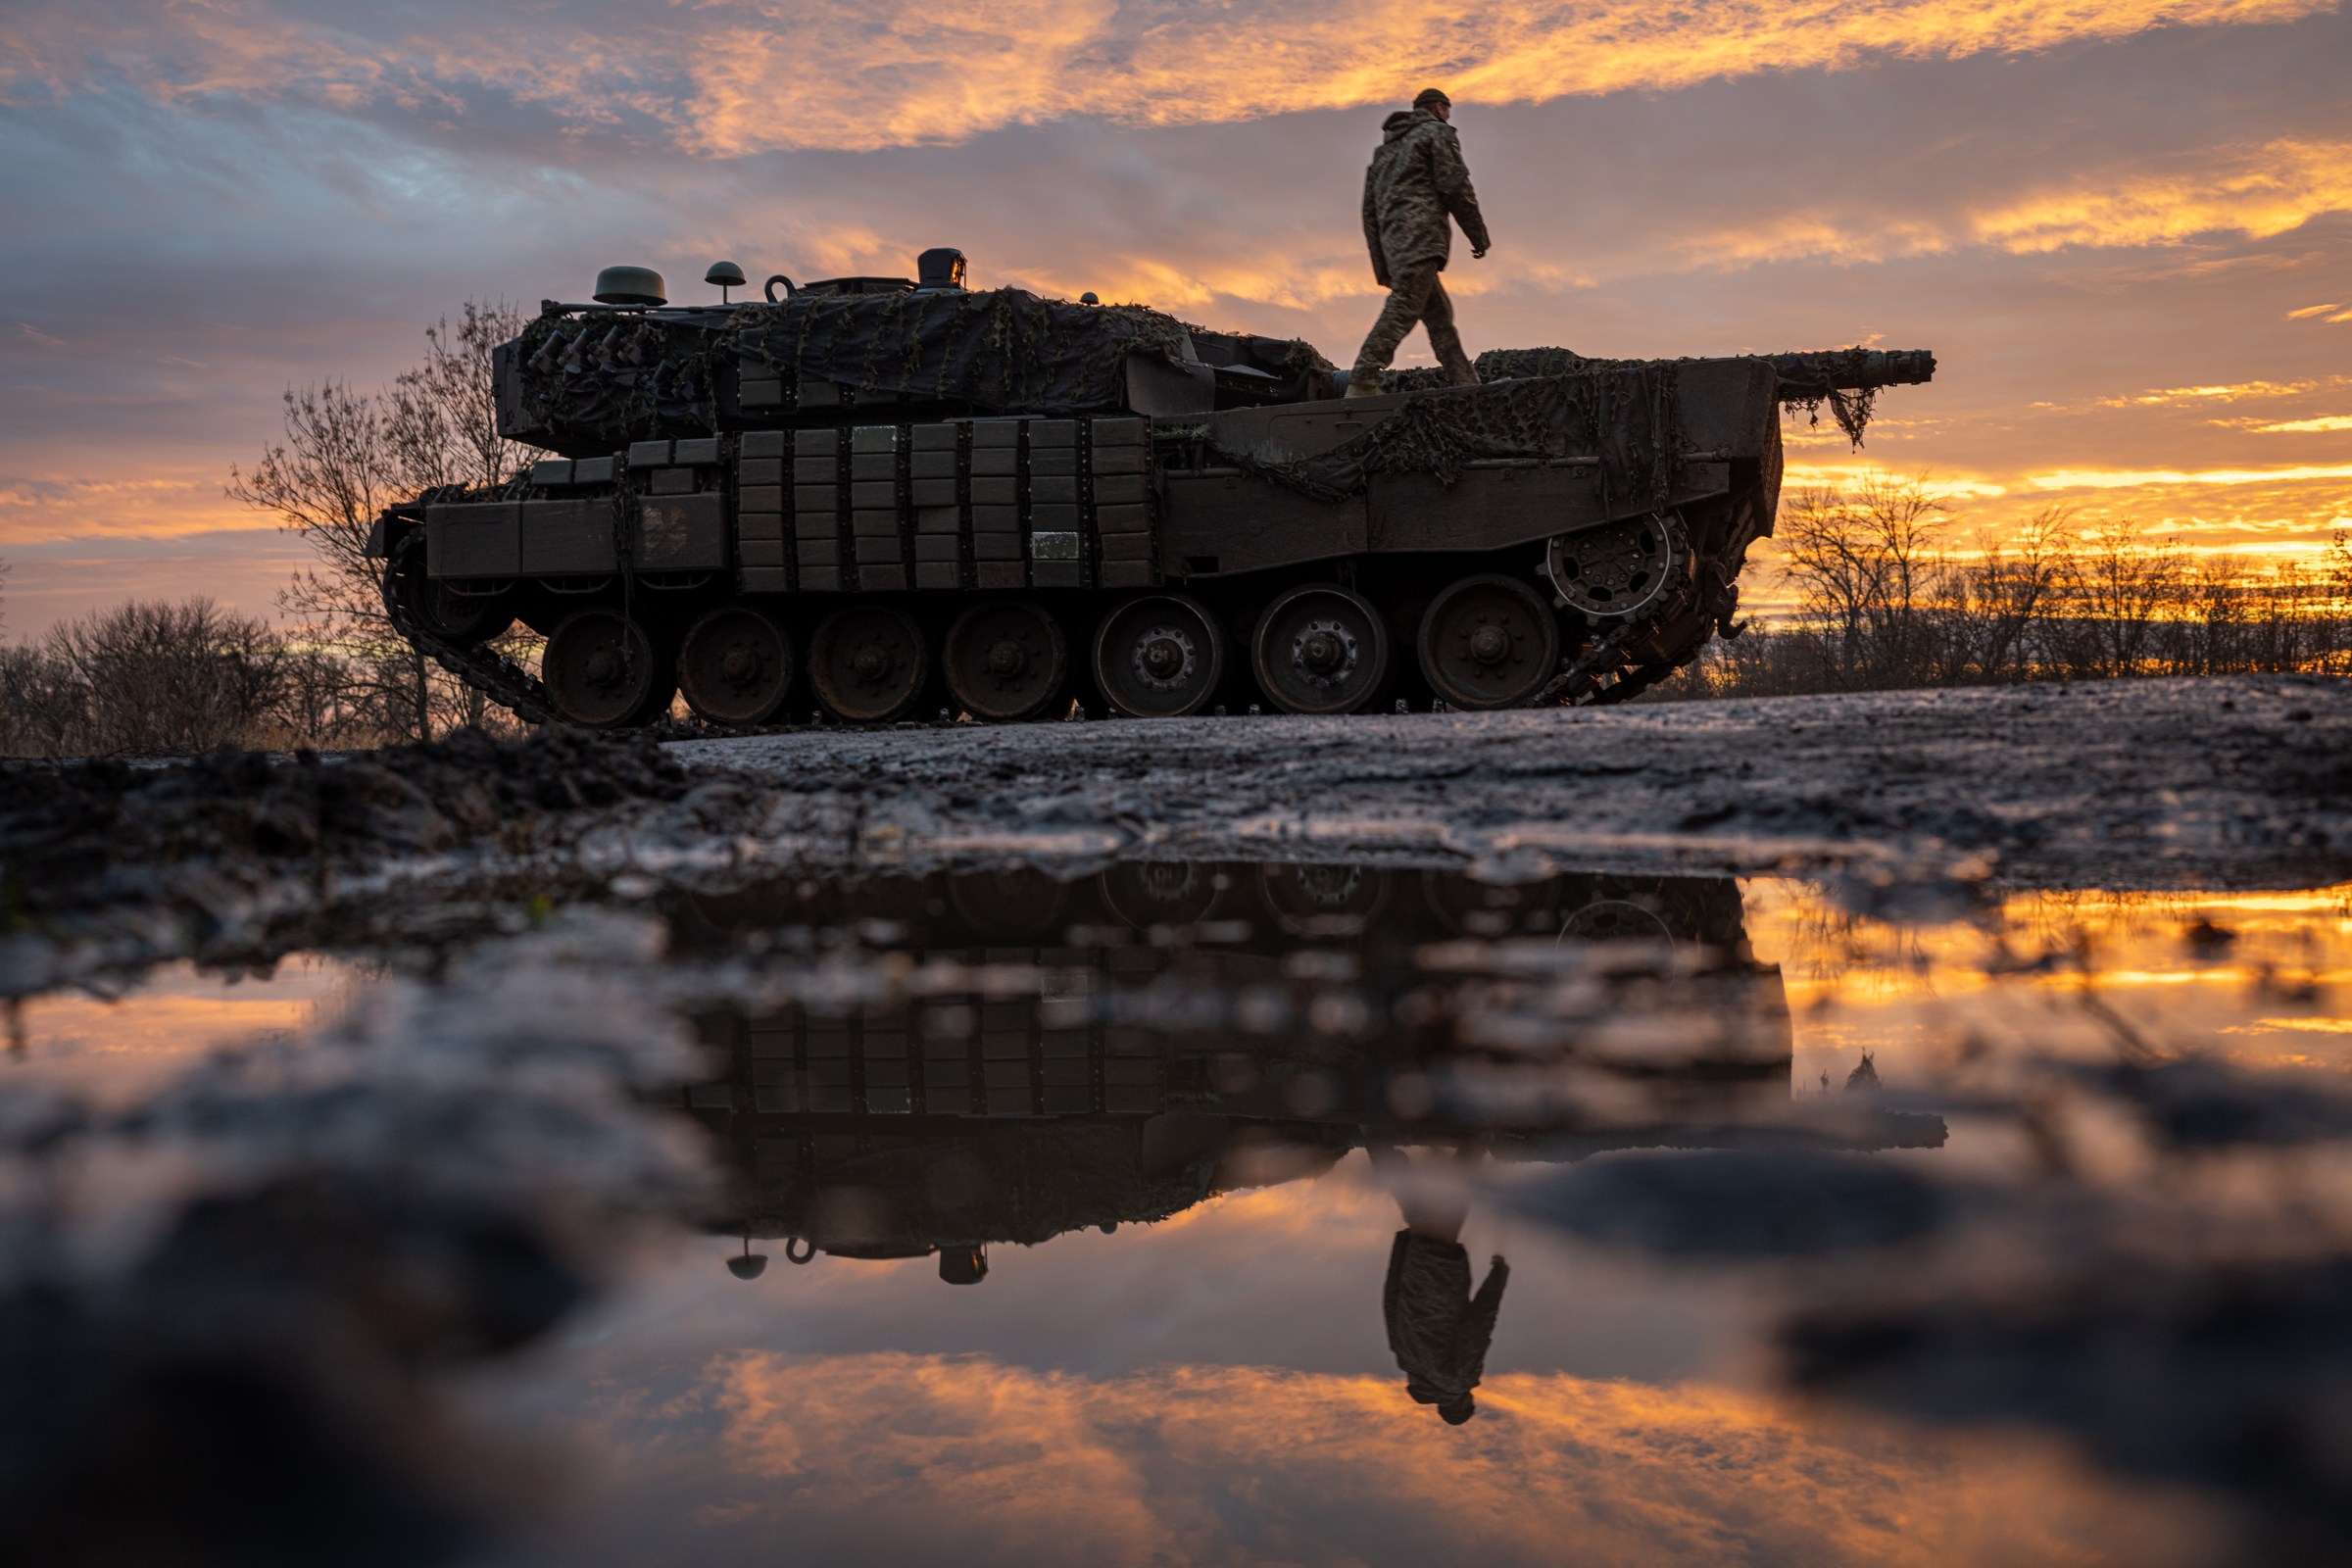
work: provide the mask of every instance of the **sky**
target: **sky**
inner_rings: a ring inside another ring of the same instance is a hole
[[[1211,326],[1304,336],[1345,365],[1379,308],[1356,219],[1361,176],[1383,116],[1431,83],[1446,88],[1496,248],[1446,274],[1470,349],[1559,344],[1591,355],[1654,357],[1866,344],[1936,351],[1935,384],[1890,392],[1859,454],[1828,425],[1788,427],[1793,477],[1834,481],[1869,467],[1931,478],[1947,500],[1954,543],[1988,537],[2054,504],[2210,551],[2314,552],[2352,515],[2352,18],[2328,0],[998,0],[888,11],[848,0],[8,0],[0,25],[0,635],[19,637],[121,598],[203,592],[262,614],[304,548],[221,492],[273,437],[284,389],[330,379],[376,386],[419,357],[424,326],[470,299],[581,298],[604,264],[653,265],[691,302],[710,262],[736,260],[753,277],[906,271],[928,245],[963,248],[976,283],[1144,301]]]

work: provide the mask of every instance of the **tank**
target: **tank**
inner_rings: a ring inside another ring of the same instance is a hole
[[[1482,355],[1478,386],[1444,386],[1431,371],[1394,373],[1380,396],[1345,397],[1347,377],[1303,340],[1203,330],[1152,309],[964,287],[960,252],[924,254],[915,278],[769,279],[760,300],[672,308],[651,270],[609,268],[591,304],[553,302],[493,359],[500,431],[549,454],[503,490],[429,492],[385,510],[371,539],[394,624],[425,653],[526,719],[623,729],[666,718],[678,694],[710,726],[758,726],[810,717],[874,724],[949,714],[1014,722],[1086,711],[1156,718],[1244,709],[1336,715],[1392,708],[1477,710],[1625,700],[1690,662],[1711,637],[1738,635],[1739,577],[1751,543],[1772,531],[1780,485],[1782,409],[1823,405],[1857,443],[1879,389],[1931,378],[1933,354],[1864,350],[1663,361],[1601,361],[1551,348]],[[518,619],[548,638],[536,678],[487,646]],[[710,275],[730,290],[745,274],[723,262]]]

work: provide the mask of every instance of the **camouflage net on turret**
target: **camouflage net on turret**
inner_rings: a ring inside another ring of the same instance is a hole
[[[1474,388],[1442,387],[1406,401],[1398,412],[1346,444],[1310,459],[1284,459],[1263,451],[1236,451],[1209,443],[1214,459],[1316,499],[1337,502],[1364,493],[1375,474],[1428,473],[1449,489],[1469,463],[1479,460],[1597,458],[1592,478],[1604,509],[1614,511],[1623,503],[1661,505],[1672,487],[1680,425],[1679,377],[1667,364],[1631,362],[1612,365],[1594,363],[1571,372],[1506,379]]]
[[[622,442],[717,428],[716,389],[722,368],[737,360],[766,368],[789,385],[812,380],[915,402],[1052,415],[1118,412],[1126,406],[1125,360],[1134,353],[1180,359],[1185,328],[1174,318],[1140,306],[1080,306],[1009,288],[970,293],[945,290],[863,294],[812,294],[735,310],[662,314],[593,311],[576,316],[545,315],[533,320],[514,344],[503,349],[502,430],[514,438],[549,445]]]
[[[1756,355],[1773,363],[1780,378],[1777,396],[1783,405],[1804,410],[1817,425],[1821,405],[1828,403],[1834,421],[1855,447],[1861,446],[1879,389],[1887,385],[1924,383],[1934,375],[1935,358],[1929,351],[1853,349]],[[1590,368],[1662,363],[1590,359],[1561,348],[1495,349],[1480,355],[1474,365],[1483,383],[1554,375]],[[1391,391],[1436,388],[1448,384],[1440,368],[1420,368],[1390,373],[1386,384]]]

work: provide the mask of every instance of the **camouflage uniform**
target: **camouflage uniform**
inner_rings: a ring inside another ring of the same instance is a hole
[[[1467,1250],[1457,1243],[1434,1239],[1408,1229],[1396,1235],[1384,1292],[1384,1313],[1391,1349],[1407,1377],[1408,1393],[1417,1403],[1460,1407],[1480,1382],[1510,1269],[1501,1257],[1493,1257],[1486,1280],[1473,1295],[1471,1266]]]
[[[1415,321],[1425,324],[1434,351],[1457,384],[1475,384],[1476,377],[1453,324],[1452,309],[1439,276],[1450,253],[1450,215],[1480,252],[1491,244],[1460,151],[1457,133],[1433,112],[1417,109],[1391,115],[1384,123],[1384,140],[1367,171],[1361,215],[1376,280],[1390,289],[1390,297],[1356,360],[1350,388],[1374,389]]]

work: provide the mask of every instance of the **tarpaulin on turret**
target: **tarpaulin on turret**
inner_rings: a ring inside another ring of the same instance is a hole
[[[844,389],[858,399],[950,406],[965,412],[1113,413],[1126,408],[1126,360],[1137,353],[1175,362],[1185,358],[1185,328],[1175,318],[1142,307],[1075,305],[1008,288],[986,291],[940,290],[806,294],[778,303],[698,312],[550,312],[498,353],[501,429],[508,436],[560,450],[605,448],[633,440],[711,432],[739,369],[775,378],[791,400],[811,384]]]

